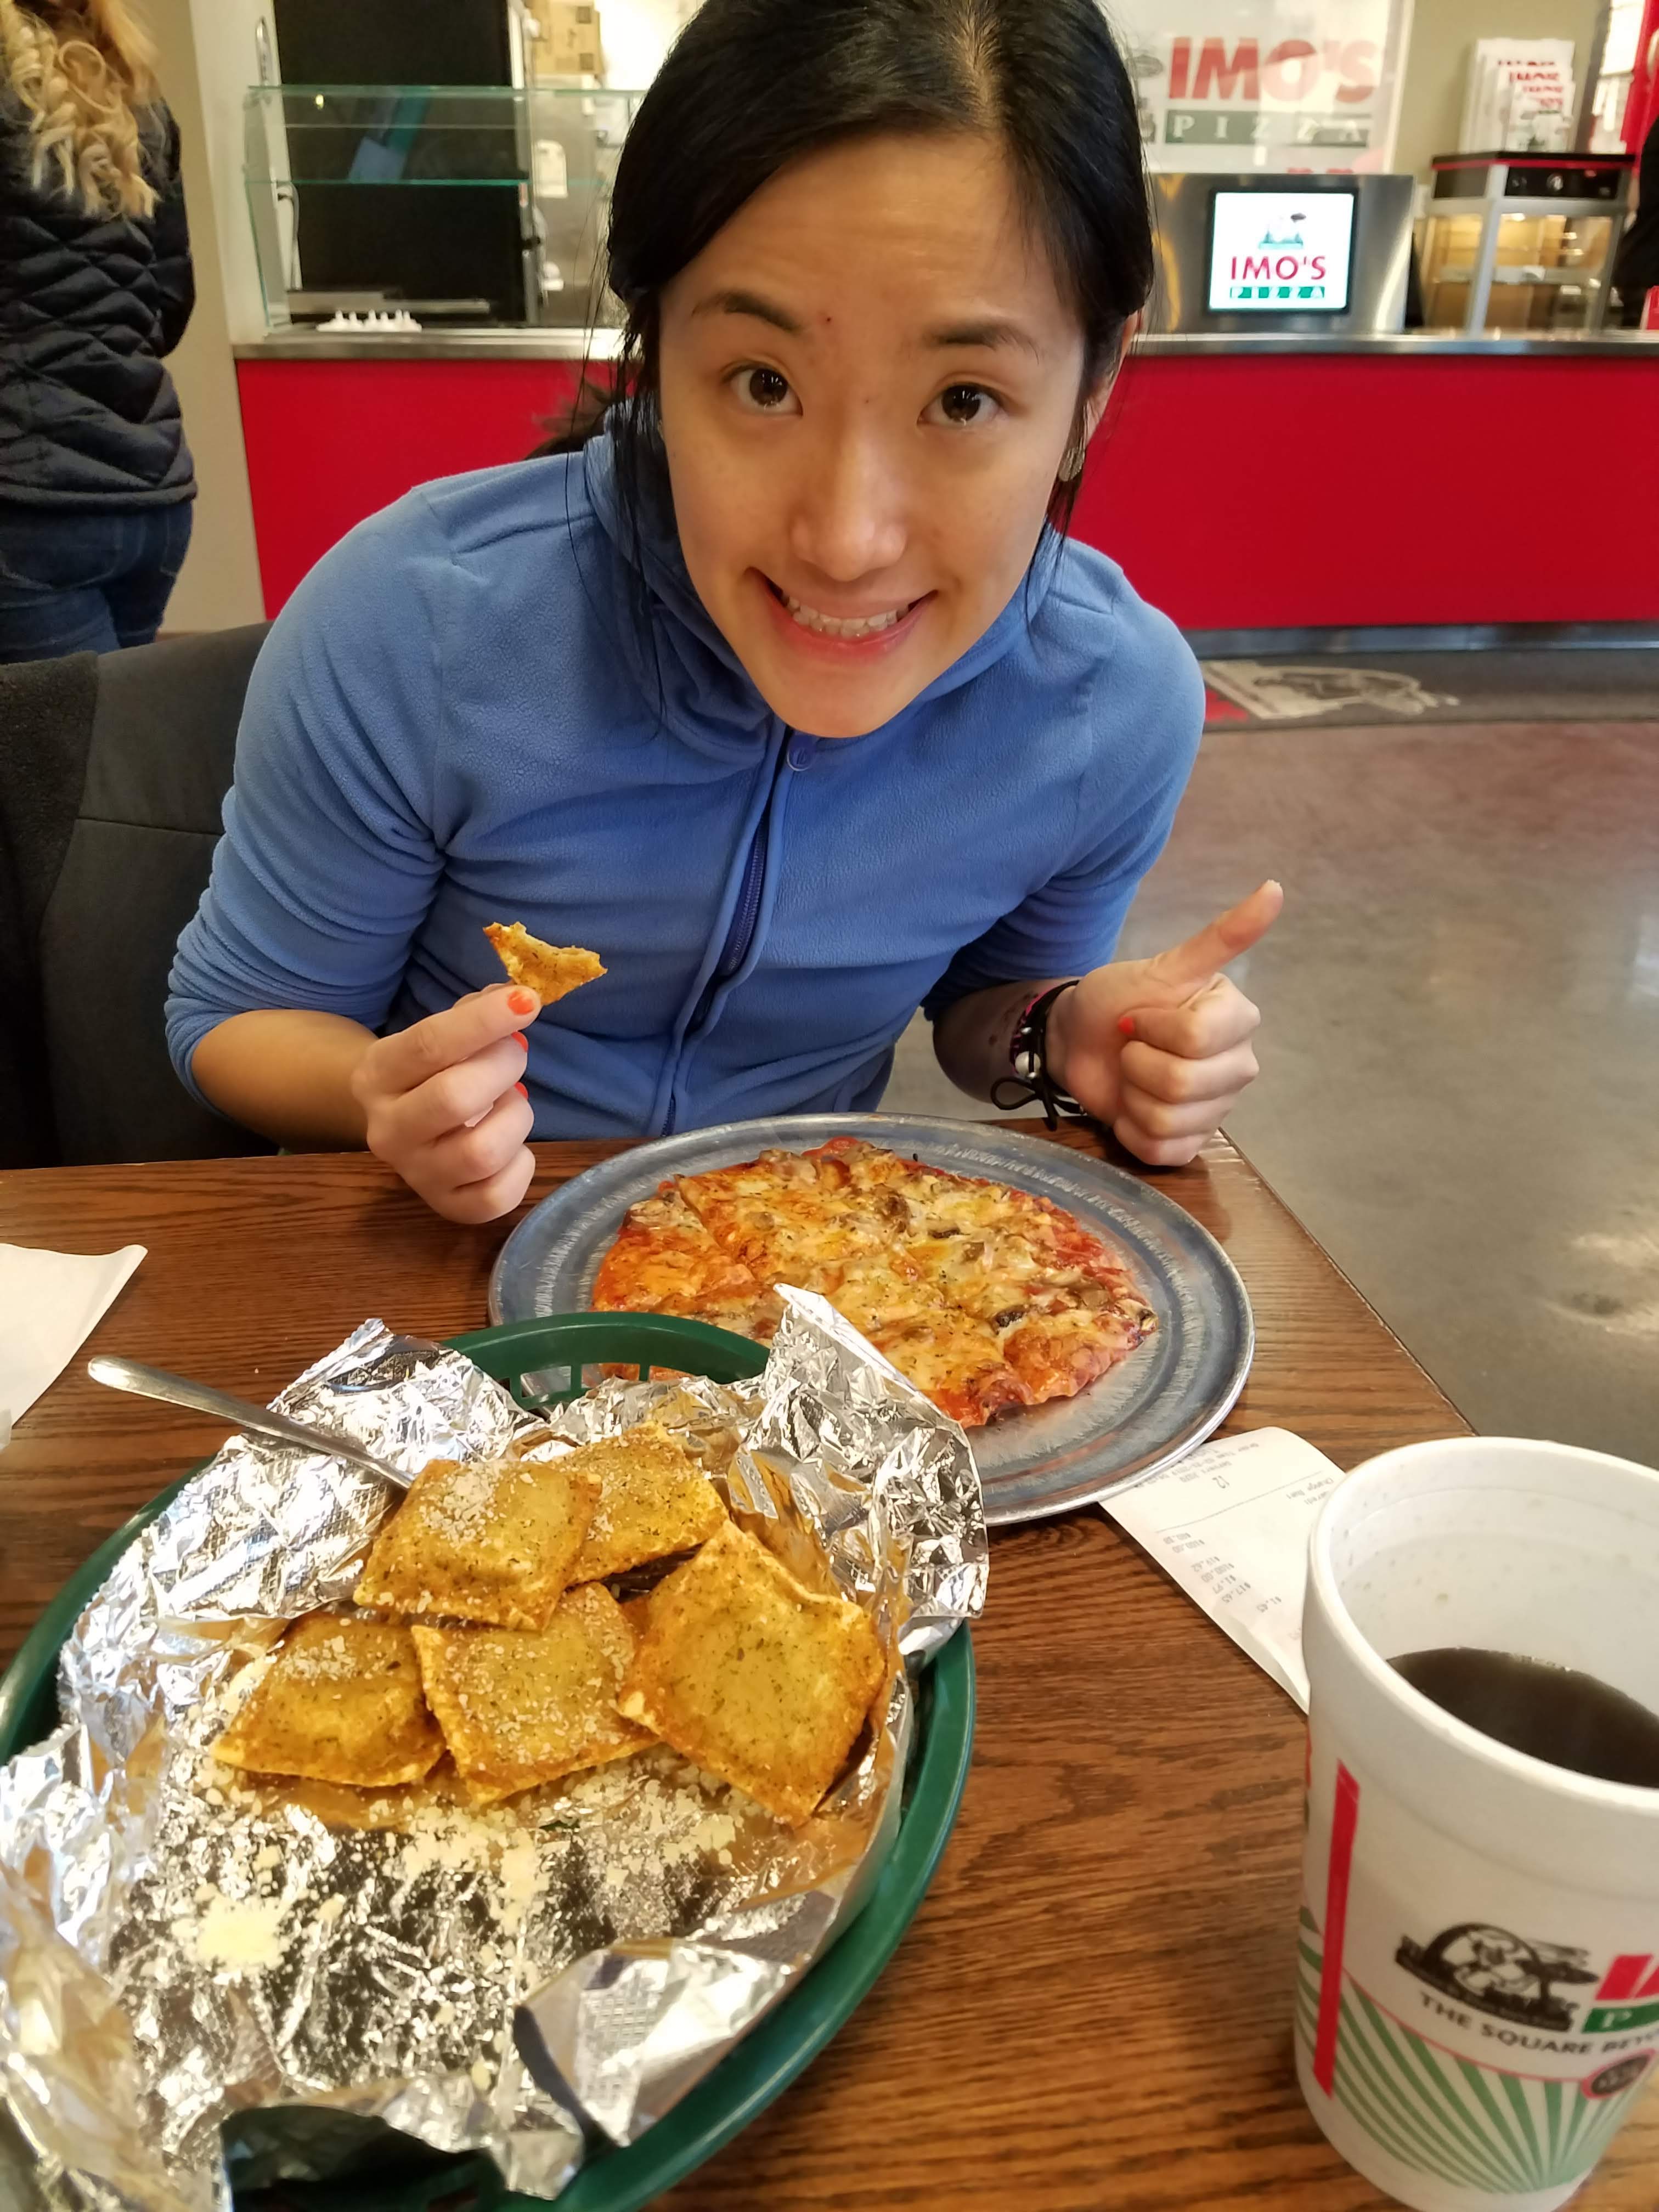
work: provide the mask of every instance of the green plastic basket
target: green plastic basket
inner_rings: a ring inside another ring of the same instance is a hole
[[[797,1986],[690,2093],[634,2146],[596,2151],[558,2202],[559,2212],[638,2212],[732,2138],[787,2087],[835,2035],[878,1978],[920,1905],[953,1826],[971,1757],[975,1670],[967,1632],[954,1637],[918,1680],[915,1737],[897,1836],[862,1911]],[[604,1365],[699,1373],[720,1382],[754,1377],[766,1364],[763,1347],[701,1322],[671,1316],[581,1313],[524,1321],[455,1337],[450,1342],[531,1407],[562,1401],[580,1393],[586,1367]],[[380,2129],[339,2181],[237,2193],[238,2206],[254,2212],[536,2212],[545,2202],[507,2191],[488,2157],[439,2158]],[[96,1551],[52,1601],[0,1684],[0,1762],[51,1732],[57,1722],[56,1661],[59,1649],[120,1554],[199,1469],[191,1468]]]

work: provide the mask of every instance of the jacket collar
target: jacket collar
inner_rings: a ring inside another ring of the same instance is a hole
[[[592,511],[617,554],[624,583],[616,621],[620,647],[647,702],[660,702],[664,719],[675,735],[710,757],[747,762],[775,725],[775,719],[701,600],[686,569],[674,519],[665,462],[657,448],[656,464],[645,471],[637,519],[625,512],[618,486],[616,443],[607,429],[588,441],[580,457]],[[916,713],[970,681],[1022,641],[1051,587],[1066,542],[1046,532],[1030,568],[1005,608],[981,636],[884,728],[896,730]]]

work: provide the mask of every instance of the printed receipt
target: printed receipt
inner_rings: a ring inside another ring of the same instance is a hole
[[[1303,1607],[1310,1536],[1321,1504],[1343,1477],[1340,1469],[1305,1441],[1282,1429],[1263,1428],[1205,1445],[1174,1466],[1103,1503],[1103,1510],[1306,1711],[1309,1694],[1301,1644]]]

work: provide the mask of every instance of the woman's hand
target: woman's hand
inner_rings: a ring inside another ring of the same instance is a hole
[[[523,988],[497,985],[461,999],[452,1008],[373,1042],[362,1055],[351,1077],[351,1094],[364,1113],[366,1145],[442,1217],[459,1223],[483,1223],[513,1210],[524,1196],[536,1164],[526,1145],[534,1120],[522,1078],[528,1048],[520,1027],[541,1010],[537,996]]]
[[[1218,970],[1262,938],[1283,907],[1283,890],[1271,880],[1186,942],[1146,960],[1115,962],[1092,971],[1054,1003],[1048,1025],[1048,1063],[1052,1078],[1094,1117],[1109,1125],[1125,1147],[1149,1164],[1171,1166],[1191,1161],[1259,1071],[1249,1042],[1261,1018],[1257,1008]]]

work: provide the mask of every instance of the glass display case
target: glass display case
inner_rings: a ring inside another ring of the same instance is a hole
[[[1425,324],[1468,332],[1595,331],[1602,326],[1607,307],[1608,272],[1623,227],[1629,171],[1627,156],[1526,156],[1497,154],[1443,156],[1434,163],[1435,183],[1422,228],[1419,263]]]
[[[337,318],[382,318],[377,327],[586,326],[620,321],[617,302],[595,284],[610,191],[620,151],[641,93],[556,87],[306,86],[286,83],[251,88],[245,100],[245,177],[268,327],[329,325]]]

